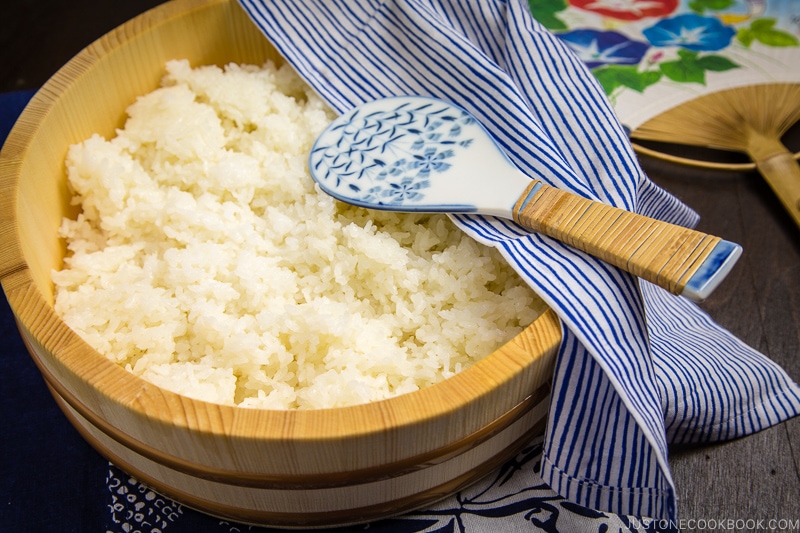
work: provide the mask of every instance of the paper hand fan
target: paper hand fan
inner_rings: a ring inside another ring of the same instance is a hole
[[[800,227],[800,169],[796,154],[791,154],[781,142],[783,136],[800,117],[800,0],[577,0],[561,1],[530,0],[531,13],[553,31],[581,57],[601,84],[612,102],[622,123],[630,129],[635,149],[640,153],[688,165],[741,170],[755,167],[768,182],[796,223]],[[654,141],[741,152],[754,162],[749,165],[724,165],[708,161],[675,156],[663,151],[643,146],[635,141]]]

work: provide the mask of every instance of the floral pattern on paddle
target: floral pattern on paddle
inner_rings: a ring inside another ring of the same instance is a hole
[[[430,187],[429,177],[434,173],[447,171],[451,165],[449,161],[458,149],[468,147],[473,139],[464,138],[463,126],[475,123],[475,119],[465,112],[443,104],[438,105],[426,100],[413,105],[406,100],[399,100],[397,106],[375,111],[364,111],[358,108],[341,117],[320,137],[310,155],[309,163],[317,175],[323,177],[331,189],[346,189],[348,198],[378,205],[395,205],[410,201],[418,201],[424,198],[424,190]]]

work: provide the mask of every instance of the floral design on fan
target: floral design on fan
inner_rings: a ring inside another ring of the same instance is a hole
[[[595,12],[602,15],[621,20],[638,20],[645,17],[659,17],[664,16],[674,11],[678,6],[678,0],[570,0],[570,4],[581,9]]]
[[[418,201],[424,198],[424,190],[430,187],[431,174],[447,171],[451,166],[449,161],[455,154],[455,150],[468,147],[473,140],[463,138],[463,127],[476,121],[465,112],[422,100],[415,106],[407,101],[386,111],[366,112],[357,109],[339,125],[330,130],[338,136],[335,141],[315,148],[311,154],[310,163],[319,176],[323,176],[336,189],[346,188],[348,198],[378,205],[396,205],[403,202]]]
[[[587,65],[613,103],[622,94],[628,91],[644,93],[649,87],[660,84],[690,84],[699,89],[728,72],[743,68],[742,60],[753,63],[747,54],[756,46],[755,57],[768,55],[770,49],[800,46],[793,17],[786,17],[780,1],[754,0],[577,0],[555,0],[546,2],[529,0],[530,10],[536,19],[554,32]],[[791,13],[797,13],[797,9],[784,7]]]
[[[617,65],[638,65],[650,47],[648,43],[633,40],[622,34],[614,31],[604,31],[592,29],[579,29],[559,34],[559,38],[567,44],[590,69],[608,64]]]

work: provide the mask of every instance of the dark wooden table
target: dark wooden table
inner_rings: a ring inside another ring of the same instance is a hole
[[[642,163],[652,179],[691,206],[702,216],[698,229],[721,236],[744,246],[743,255],[734,270],[702,307],[719,323],[782,366],[795,382],[800,382],[800,233],[762,178],[757,173],[734,173],[694,170],[643,158]],[[728,518],[760,520],[783,518],[797,519],[800,515],[800,417],[753,435],[723,444],[671,451],[670,462],[680,498],[679,513],[684,518]]]
[[[745,252],[734,272],[703,306],[719,323],[784,367],[795,381],[800,383],[800,231],[785,213],[763,180],[755,172],[737,173],[697,170],[643,157],[642,164],[652,179],[697,210],[702,217],[699,229],[742,244]],[[769,520],[800,521],[800,417],[757,434],[724,444],[672,450],[670,461],[680,498],[679,513],[687,532],[706,521],[739,520],[738,524],[769,527]],[[5,3],[0,21],[0,92],[38,88],[79,50],[115,26],[161,2],[157,0],[130,0],[123,2],[80,0],[63,3],[27,0]],[[789,142],[797,151],[799,132],[793,131]]]

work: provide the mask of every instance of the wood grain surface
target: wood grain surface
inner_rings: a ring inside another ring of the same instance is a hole
[[[722,325],[784,367],[793,379],[800,383],[800,232],[762,178],[753,172],[735,173],[700,170],[644,158],[643,167],[657,183],[678,196],[702,216],[698,229],[744,245],[744,253],[732,274],[702,306]],[[685,519],[800,519],[800,417],[757,434],[723,444],[673,449],[670,460],[679,495],[679,515]],[[39,88],[53,72],[87,44],[131,17],[162,2],[155,0],[131,0],[124,2],[105,2],[101,0],[76,0],[71,2],[27,1],[5,3],[0,21],[0,90],[8,91]],[[797,151],[799,133],[789,132]]]
[[[694,208],[702,217],[698,229],[719,235],[744,247],[743,255],[729,277],[702,306],[719,323],[782,366],[797,383],[800,379],[800,231],[762,178],[756,173],[736,173],[692,169],[649,159],[642,159],[643,166],[652,179]],[[718,445],[672,449],[670,461],[680,497],[679,512],[683,517],[753,519],[800,518],[800,417],[748,437]]]

